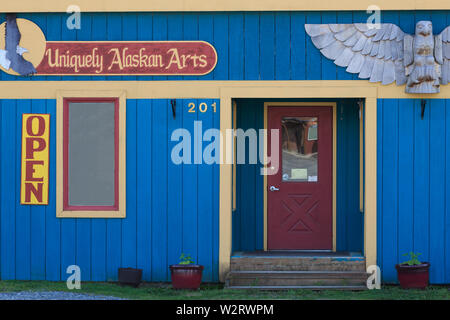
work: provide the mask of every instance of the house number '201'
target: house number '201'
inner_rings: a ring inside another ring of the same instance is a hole
[[[205,113],[208,109],[208,104],[204,102],[203,102],[198,105],[198,109],[201,113]],[[197,111],[197,107],[195,103],[192,102],[188,104],[189,111],[187,112],[192,113],[198,112]],[[214,114],[216,111],[216,102],[215,102],[211,104],[211,108],[212,107]]]

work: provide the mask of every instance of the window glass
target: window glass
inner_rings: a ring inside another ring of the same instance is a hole
[[[301,182],[314,182],[318,181],[318,117],[284,117],[282,120],[282,180],[286,182],[292,181]]]
[[[68,155],[67,167],[68,206],[115,206],[115,106],[114,102],[69,102],[68,109]]]

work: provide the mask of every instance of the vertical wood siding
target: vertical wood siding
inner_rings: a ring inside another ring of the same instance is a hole
[[[206,265],[205,280],[216,281],[218,274],[218,187],[219,175],[217,167],[200,166],[196,167],[176,166],[167,161],[171,145],[167,140],[173,129],[184,126],[191,128],[194,117],[184,111],[188,100],[177,100],[177,118],[173,120],[168,100],[128,100],[127,126],[127,218],[123,220],[97,219],[55,219],[55,184],[50,182],[49,206],[45,207],[19,206],[20,114],[27,112],[50,112],[52,128],[56,127],[55,100],[2,100],[0,116],[0,275],[1,279],[66,279],[65,268],[74,263],[81,265],[84,279],[99,280],[115,279],[117,266],[136,266],[144,269],[144,280],[168,280],[167,265],[176,262],[181,252],[190,252]],[[358,79],[322,56],[305,33],[304,23],[340,23],[363,22],[369,17],[365,12],[327,12],[167,13],[82,13],[82,29],[69,31],[65,26],[67,15],[62,13],[19,14],[23,18],[30,19],[40,26],[48,40],[204,40],[210,42],[218,51],[218,64],[211,74],[199,77],[129,76],[38,76],[30,78],[17,77],[0,72],[0,81],[81,80],[295,80],[339,80]],[[447,101],[429,100],[424,120],[420,120],[420,100],[380,100],[378,150],[378,259],[386,281],[396,281],[394,264],[401,260],[401,254],[412,250],[422,252],[423,258],[432,262],[431,277],[432,283],[450,283],[450,209],[445,200],[450,198],[450,172],[447,168],[450,158],[450,113]],[[435,35],[450,24],[450,11],[386,11],[381,14],[382,22],[397,23],[405,32],[413,33],[415,22],[422,19],[432,19]],[[352,211],[357,198],[350,195],[357,182],[350,177],[349,183],[338,184],[350,198],[338,200],[338,210],[347,210],[339,206],[346,202]],[[50,181],[55,181],[56,140],[53,133],[50,139]],[[246,234],[250,247],[262,248],[262,239],[255,233]],[[203,121],[204,126],[220,127],[218,113]],[[338,248],[346,248],[357,240],[349,238],[343,244],[338,237]],[[254,211],[261,212],[260,195],[255,193]],[[356,229],[349,223],[339,222],[338,228]],[[256,225],[262,231],[262,221],[255,216]],[[347,133],[339,131],[343,136],[355,129],[349,124]],[[168,190],[160,198],[159,190]],[[0,21],[5,21],[5,15],[0,13]],[[341,141],[341,146],[354,147]],[[242,237],[233,239],[242,243]]]
[[[304,23],[342,23],[365,22],[370,16],[363,11],[327,12],[239,12],[219,13],[82,13],[81,29],[68,30],[65,25],[68,15],[63,13],[19,14],[19,17],[30,19],[40,27],[49,41],[64,40],[74,41],[103,40],[202,40],[210,42],[218,51],[218,63],[213,73],[203,76],[186,76],[180,77],[148,76],[33,76],[30,81],[43,80],[137,80],[177,80],[181,79],[192,80],[343,80],[358,79],[356,75],[348,74],[344,68],[338,67],[331,61],[323,57],[312,43],[310,37],[305,34]],[[449,11],[382,11],[381,22],[390,22],[400,26],[404,32],[414,33],[415,22],[422,19],[432,20],[435,34],[440,33],[449,23]],[[22,80],[24,79],[1,72],[0,80]],[[5,15],[0,13],[0,21],[5,21]]]
[[[364,214],[360,212],[359,195],[359,188],[360,184],[359,175],[359,154],[360,150],[359,139],[359,108],[356,99],[343,99],[338,101],[337,110],[337,170],[336,174],[337,180],[336,203],[336,218],[337,222],[336,227],[336,249],[340,251],[363,252],[363,232]]]
[[[189,253],[199,263],[205,266],[203,281],[218,281],[218,250],[219,180],[218,165],[174,165],[170,160],[172,147],[179,143],[170,141],[172,130],[179,128],[188,128],[194,140],[193,120],[202,121],[203,130],[219,127],[219,109],[217,100],[177,100],[176,118],[173,120],[170,100],[129,100],[127,102],[127,215],[125,219],[56,219],[56,168],[56,104],[55,100],[0,100],[0,275],[0,279],[43,280],[66,280],[66,267],[75,263],[81,267],[83,281],[104,281],[117,279],[117,267],[137,267],[143,269],[143,278],[147,281],[169,281],[170,277],[168,265],[178,263],[181,252]],[[51,114],[50,157],[50,189],[48,206],[20,205],[20,193],[21,125],[22,113],[47,113]],[[207,112],[187,113],[190,101],[198,106],[200,102],[217,103],[216,114],[209,108]]]
[[[450,197],[450,105],[447,100],[433,99],[427,100],[423,121],[421,117],[421,104],[419,99],[380,99],[378,105],[378,228],[378,263],[382,270],[383,280],[389,282],[398,281],[394,265],[407,259],[401,255],[412,251],[421,253],[420,260],[431,262],[430,279],[431,283],[450,283],[450,207],[448,201]]]
[[[245,164],[240,164],[236,165],[236,209],[233,213],[232,218],[232,231],[233,251],[252,251],[264,249],[264,237],[263,186],[263,176],[259,173],[262,166],[260,163],[254,164],[249,164],[249,146],[248,139],[246,139],[246,145]],[[259,138],[259,129],[264,129],[264,110],[263,103],[259,100],[242,99],[237,101],[237,113],[236,117],[237,127],[245,131],[249,129],[255,129]],[[258,153],[260,148],[258,144]]]

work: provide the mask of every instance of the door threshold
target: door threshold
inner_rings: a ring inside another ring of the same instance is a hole
[[[241,257],[276,257],[295,257],[326,258],[346,258],[344,259],[353,258],[362,258],[365,256],[360,252],[338,251],[339,252],[327,251],[309,251],[301,250],[303,251],[285,250],[275,250],[265,251],[259,250],[261,251],[239,251],[233,252],[231,256],[236,258]]]
[[[301,253],[312,253],[319,252],[328,253],[335,252],[332,250],[316,250],[312,249],[304,250],[280,249],[269,249],[265,251],[272,252],[284,252]]]

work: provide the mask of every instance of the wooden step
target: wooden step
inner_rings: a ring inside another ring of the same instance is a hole
[[[262,257],[236,257],[232,256],[230,268],[233,271],[346,271],[365,272],[365,261],[364,257],[357,256],[355,257],[315,257]]]
[[[305,286],[311,287],[336,286],[342,287],[345,286],[365,286],[367,278],[367,274],[365,272],[341,271],[232,271],[228,274],[227,281],[227,286],[232,287],[243,287],[247,286],[256,287],[254,286],[263,287],[269,286],[274,287],[286,286],[290,287]]]
[[[316,291],[325,290],[343,290],[358,291],[367,290],[367,286],[231,286],[226,288],[230,289],[253,290],[264,290],[271,291],[292,290],[318,290]]]

